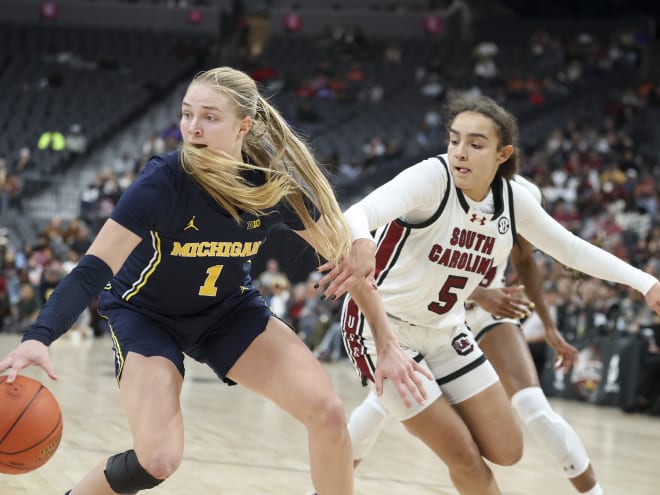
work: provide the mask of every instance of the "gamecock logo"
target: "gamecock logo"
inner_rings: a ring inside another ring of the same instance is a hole
[[[460,355],[464,356],[470,353],[474,350],[474,346],[473,342],[469,339],[467,334],[461,333],[452,339],[452,345],[456,352]]]

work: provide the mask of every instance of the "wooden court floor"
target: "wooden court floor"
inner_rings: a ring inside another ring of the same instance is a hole
[[[187,358],[187,373],[182,398],[186,428],[186,446],[182,466],[169,480],[147,493],[166,495],[271,494],[284,495],[307,495],[311,490],[304,428],[268,401],[241,388],[224,386],[204,367]],[[113,358],[109,338],[75,340],[65,336],[51,347],[51,356],[60,380],[52,383],[40,369],[32,368],[24,373],[45,382],[61,403],[64,415],[64,431],[61,445],[53,458],[40,469],[23,475],[0,475],[0,495],[60,495],[103,458],[131,447],[131,443],[113,375]],[[606,495],[657,495],[660,466],[660,419],[639,415],[626,415],[619,410],[551,399],[553,405],[574,427],[585,444]],[[373,451],[356,472],[355,495],[456,495],[444,465],[420,442],[408,434],[399,423],[391,421],[384,430]],[[505,495],[558,495],[575,493],[545,456],[545,451],[527,436],[524,457],[515,467],[492,467]],[[349,364],[342,362],[325,366],[350,413],[365,394]],[[0,334],[0,354],[3,358],[18,343],[18,336]]]

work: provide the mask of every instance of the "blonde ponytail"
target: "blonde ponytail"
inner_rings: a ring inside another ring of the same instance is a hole
[[[190,84],[209,84],[235,103],[239,119],[250,116],[253,121],[252,127],[244,138],[242,151],[249,159],[249,163],[244,163],[224,153],[205,148],[198,148],[185,144],[181,148],[182,167],[235,219],[240,222],[239,209],[259,215],[284,200],[298,215],[323,255],[329,260],[335,262],[348,253],[350,246],[350,233],[331,186],[303,140],[290,128],[279,112],[260,95],[255,82],[246,73],[226,67],[221,67],[198,74]],[[318,228],[305,203],[310,201],[319,211],[331,231],[330,239]],[[263,185],[256,186],[246,181],[240,172],[248,169],[259,170],[265,174],[266,180]]]

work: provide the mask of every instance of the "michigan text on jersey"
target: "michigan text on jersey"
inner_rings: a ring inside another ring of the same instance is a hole
[[[182,243],[175,241],[170,255],[184,257],[251,257],[256,255],[263,241],[249,242],[217,242],[209,241]]]

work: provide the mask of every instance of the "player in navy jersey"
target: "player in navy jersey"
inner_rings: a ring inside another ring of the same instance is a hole
[[[133,448],[102,461],[66,494],[131,494],[157,486],[178,468],[183,455],[183,425],[180,403],[185,354],[209,366],[221,380],[238,383],[270,399],[303,423],[307,429],[312,480],[324,495],[353,494],[351,449],[343,406],[321,366],[297,335],[271,312],[250,281],[250,265],[272,226],[282,223],[300,235],[324,257],[337,263],[349,252],[350,234],[329,183],[302,141],[294,134],[276,110],[259,94],[255,82],[243,72],[223,67],[197,74],[182,100],[180,128],[183,138],[182,149],[151,158],[135,182],[126,190],[84,257],[68,277],[62,280],[17,348],[0,363],[0,373],[9,370],[8,383],[28,365],[40,365],[52,379],[56,378],[47,347],[67,330],[93,296],[102,290],[98,312],[108,321],[114,349],[116,374],[133,438]],[[418,366],[394,345],[382,350],[389,358],[378,372],[399,382],[420,402],[424,400]],[[368,285],[364,275],[354,272],[356,286]]]
[[[354,238],[368,239],[375,230],[376,259],[366,257],[367,250],[351,251],[351,264],[375,266],[373,274],[379,291],[358,290],[361,311],[355,303],[353,292],[345,299],[342,323],[346,352],[363,381],[372,385],[384,406],[414,434],[424,441],[448,466],[453,483],[462,495],[495,495],[501,492],[485,459],[504,466],[517,462],[522,454],[522,433],[504,388],[465,323],[465,303],[491,269],[506,261],[519,234],[527,241],[567,266],[599,278],[628,285],[643,293],[650,308],[660,314],[660,283],[657,279],[569,232],[549,215],[524,187],[511,180],[517,171],[517,126],[514,117],[488,97],[452,102],[448,121],[449,140],[447,154],[422,161],[407,169],[351,207],[345,214]],[[390,379],[382,385],[371,381],[380,356],[372,331],[375,325],[381,334],[384,323],[370,313],[363,301],[380,297],[385,306],[390,324],[402,348],[434,374],[434,380],[426,380],[428,401],[405,408]],[[332,292],[341,292],[344,279],[341,268],[330,264],[320,268],[333,270],[319,282]],[[526,425],[534,421],[529,395],[516,408]]]

